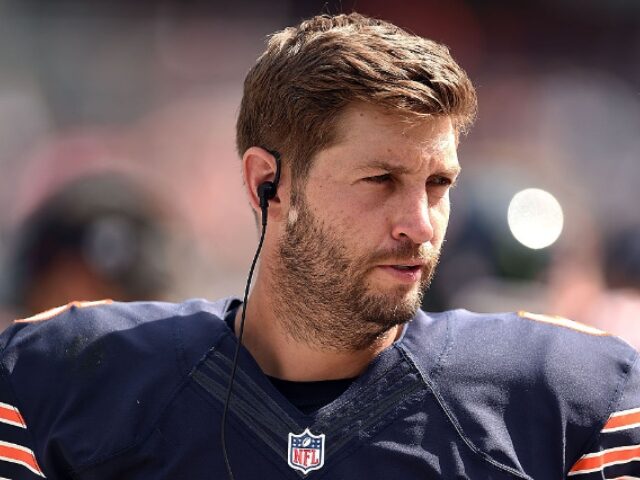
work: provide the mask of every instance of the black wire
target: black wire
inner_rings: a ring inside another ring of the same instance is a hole
[[[249,273],[245,289],[244,297],[243,301],[241,319],[237,343],[233,361],[221,423],[221,440],[224,459],[230,480],[234,480],[234,477],[228,456],[226,445],[226,420],[231,397],[234,380],[244,331],[244,327],[248,301],[248,295],[254,270],[264,241],[266,230],[266,212],[263,210],[262,230],[259,242]]]

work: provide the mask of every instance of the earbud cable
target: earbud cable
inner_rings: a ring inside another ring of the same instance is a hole
[[[248,301],[248,296],[254,271],[263,243],[265,237],[267,220],[267,214],[266,209],[263,209],[262,216],[262,230],[258,246],[250,268],[243,299],[241,319],[236,347],[233,360],[221,422],[221,440],[224,459],[228,473],[229,480],[235,480],[230,463],[226,446],[226,423],[229,406],[232,394],[232,390],[244,331],[245,319]]]

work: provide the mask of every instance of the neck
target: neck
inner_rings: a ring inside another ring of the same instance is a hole
[[[283,302],[277,295],[273,295],[263,269],[260,271],[254,288],[248,299],[243,344],[251,353],[265,374],[278,378],[295,381],[314,381],[356,377],[362,373],[376,356],[393,343],[401,331],[402,326],[395,326],[375,336],[372,341],[368,341],[359,348],[329,348],[321,342],[314,343],[313,336],[303,337],[290,333],[290,326],[308,323],[309,318],[297,318],[299,314],[286,308],[287,302]],[[319,326],[330,328],[333,323],[331,312],[313,312],[313,321]],[[239,333],[241,314],[240,308],[235,317],[235,330]]]

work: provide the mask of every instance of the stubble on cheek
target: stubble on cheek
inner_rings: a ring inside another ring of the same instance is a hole
[[[275,266],[274,277],[278,279],[275,294],[274,310],[284,330],[295,340],[314,345],[319,348],[339,350],[359,350],[370,346],[389,329],[410,319],[420,305],[420,287],[416,286],[407,291],[407,286],[381,288],[370,276],[375,265],[390,258],[419,258],[426,254],[420,247],[407,241],[389,250],[373,252],[360,245],[357,249],[361,253],[350,252],[342,240],[348,231],[352,240],[359,236],[366,236],[368,232],[354,233],[353,223],[341,218],[341,224],[332,229],[316,219],[304,203],[290,209],[287,215],[287,228],[280,247],[280,259]]]

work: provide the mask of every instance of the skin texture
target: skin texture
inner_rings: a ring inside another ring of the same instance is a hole
[[[435,117],[409,121],[375,107],[359,104],[345,110],[338,126],[342,139],[316,155],[308,177],[293,189],[287,169],[283,171],[277,197],[270,202],[267,234],[260,268],[248,304],[244,344],[267,374],[291,380],[319,380],[351,377],[361,373],[373,358],[396,339],[402,325],[414,315],[435,268],[446,230],[450,210],[449,191],[459,172],[456,136],[449,117]],[[259,183],[273,177],[275,165],[268,152],[253,146],[243,157],[244,174],[253,207],[258,207],[255,192]]]

